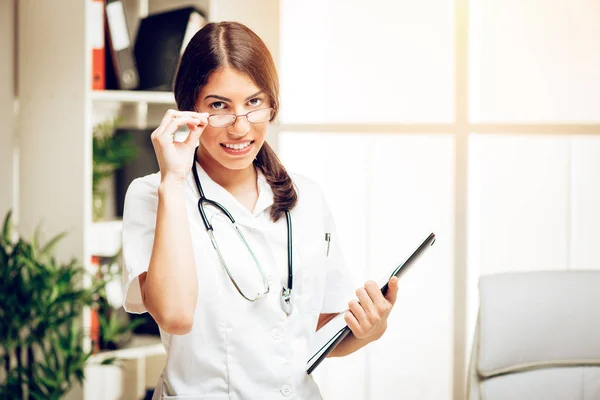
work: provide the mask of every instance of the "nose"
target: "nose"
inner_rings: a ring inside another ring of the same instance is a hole
[[[236,119],[235,123],[227,128],[227,133],[232,136],[240,138],[246,135],[250,130],[250,124],[247,119],[244,115],[238,115],[237,119]]]

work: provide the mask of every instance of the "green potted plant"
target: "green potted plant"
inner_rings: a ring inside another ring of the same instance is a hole
[[[38,226],[31,242],[14,236],[10,211],[5,218],[0,238],[0,366],[0,399],[59,399],[68,392],[76,381],[81,383],[84,378],[84,366],[92,353],[84,348],[84,333],[81,323],[81,317],[86,307],[95,307],[104,284],[103,280],[95,280],[90,288],[83,288],[82,284],[86,271],[74,260],[64,264],[57,262],[53,255],[56,245],[65,236],[64,232],[54,237],[44,245],[40,245]],[[108,359],[103,363],[112,363],[115,359]]]
[[[99,341],[96,348],[100,351],[107,350],[114,350],[124,346],[132,337],[134,329],[143,323],[143,320],[131,320],[127,313],[120,308],[121,304],[121,293],[110,295],[115,292],[111,287],[115,285],[120,286],[121,267],[117,261],[121,255],[121,251],[115,255],[111,257],[100,257],[100,264],[96,280],[97,278],[107,283],[99,290],[98,308],[97,308],[99,327]],[[117,292],[121,292],[119,287]]]
[[[121,167],[136,156],[136,148],[130,136],[131,135],[121,134],[115,135],[115,131],[122,122],[122,117],[117,117],[95,125],[93,131],[93,209],[92,207],[94,221],[98,221],[104,219],[107,197],[107,193],[99,188],[99,184],[104,180],[112,176],[115,170]]]

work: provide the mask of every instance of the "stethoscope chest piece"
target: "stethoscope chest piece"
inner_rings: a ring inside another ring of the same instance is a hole
[[[281,306],[284,311],[287,315],[290,315],[292,311],[291,296],[291,290],[287,288],[282,288],[280,301],[281,299]]]

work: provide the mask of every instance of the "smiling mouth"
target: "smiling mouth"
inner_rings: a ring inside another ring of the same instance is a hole
[[[231,150],[237,151],[241,151],[245,149],[251,145],[255,141],[247,141],[242,143],[234,144],[227,144],[221,143],[220,145],[225,148]]]

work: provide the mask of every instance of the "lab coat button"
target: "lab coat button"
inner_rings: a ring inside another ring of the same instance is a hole
[[[290,385],[285,385],[281,388],[281,392],[285,397],[290,396],[292,392],[291,387]]]
[[[274,340],[279,340],[283,337],[282,332],[279,328],[276,328],[272,330],[271,335]]]

